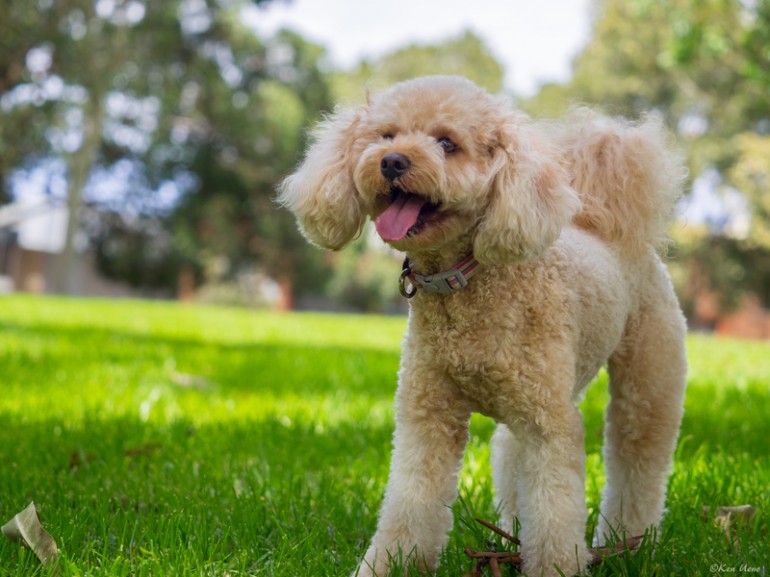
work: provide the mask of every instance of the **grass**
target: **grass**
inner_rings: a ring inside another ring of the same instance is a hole
[[[346,575],[355,567],[371,536],[387,474],[392,430],[392,404],[404,318],[278,314],[162,303],[93,301],[12,296],[0,299],[0,522],[4,522],[34,499],[45,526],[61,547],[61,574],[77,576],[224,575],[305,576]],[[766,574],[770,558],[767,514],[770,508],[770,345],[693,336],[689,341],[691,370],[685,419],[670,488],[669,512],[657,537],[654,555],[647,544],[635,556],[610,560],[594,575],[714,575],[728,572]],[[473,515],[495,520],[488,456],[492,422],[476,416],[460,484],[462,499],[455,507],[456,524],[437,576],[460,576],[472,567],[462,548],[485,549],[488,533],[473,524]],[[602,411],[606,400],[606,378],[601,376],[584,401],[588,454],[587,495],[592,523],[596,521],[603,478],[601,456]],[[710,520],[701,519],[703,506],[752,504],[759,510],[752,526],[736,526],[730,539]],[[46,575],[31,552],[0,538],[0,575]]]

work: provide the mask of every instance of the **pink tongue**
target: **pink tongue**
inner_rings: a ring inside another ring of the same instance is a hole
[[[404,238],[411,227],[415,225],[418,219],[421,208],[426,204],[427,200],[423,199],[419,196],[407,193],[400,193],[387,209],[376,219],[375,224],[377,230],[380,236],[386,241],[398,241]]]

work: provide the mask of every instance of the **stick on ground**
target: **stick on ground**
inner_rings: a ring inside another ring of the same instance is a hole
[[[478,560],[470,572],[463,577],[481,577],[484,573],[484,568],[489,567],[493,577],[501,577],[500,564],[509,564],[521,570],[521,555],[517,552],[503,552],[490,550],[486,551],[476,551],[466,547],[465,552],[471,559]],[[643,535],[628,538],[624,541],[609,546],[598,548],[588,548],[591,557],[590,566],[600,565],[608,555],[622,555],[639,547],[644,539]],[[503,538],[517,546],[521,544],[519,539],[489,522],[477,518],[476,521]]]

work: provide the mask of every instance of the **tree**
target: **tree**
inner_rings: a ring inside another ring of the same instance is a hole
[[[0,204],[10,201],[9,175],[15,167],[22,165],[31,156],[37,155],[47,147],[45,133],[52,114],[52,106],[44,97],[44,92],[40,85],[46,65],[46,53],[40,52],[36,60],[33,48],[55,30],[54,19],[42,17],[36,5],[28,2],[5,2],[0,5]],[[31,87],[32,82],[37,90],[28,90],[14,97],[13,92],[19,86],[26,85]],[[16,104],[17,100],[36,101],[34,106]],[[29,67],[26,61],[31,56]]]
[[[66,2],[9,2],[0,7],[0,22],[12,22],[19,33],[3,36],[7,49],[0,56],[0,128],[2,139],[0,176],[26,163],[39,163],[41,158],[61,158],[66,160],[70,224],[62,271],[68,270],[76,231],[86,225],[105,273],[139,284],[166,284],[183,269],[200,275],[211,255],[230,261],[229,275],[249,263],[258,262],[273,274],[291,277],[294,265],[285,254],[300,262],[308,251],[287,216],[276,213],[272,200],[274,184],[293,165],[303,137],[301,127],[322,108],[328,108],[328,90],[315,62],[323,52],[288,32],[264,43],[242,24],[241,12],[247,1],[185,0],[147,3],[136,0],[70,0]],[[105,194],[103,183],[121,181],[122,189]],[[22,125],[29,122],[38,129],[25,135]],[[63,276],[59,290],[69,289]],[[25,146],[8,146],[20,139]],[[91,208],[82,214],[83,201]]]
[[[11,119],[26,118],[47,124],[46,128],[32,132],[35,147],[10,160],[13,164],[41,157],[58,157],[65,160],[67,167],[67,202],[69,217],[64,252],[59,260],[57,289],[70,293],[72,280],[69,274],[74,256],[74,240],[80,224],[83,193],[87,182],[111,134],[106,131],[108,97],[115,88],[115,71],[122,72],[131,55],[131,30],[144,18],[146,6],[136,0],[120,2],[91,2],[84,0],[73,0],[65,3],[44,2],[30,10],[29,3],[12,1],[4,6],[15,25],[18,18],[24,25],[24,37],[10,36],[10,60],[5,70],[4,116]],[[116,141],[113,146],[121,147]]]
[[[522,105],[531,111],[557,115],[573,102],[598,105],[610,113],[636,117],[649,110],[658,110],[678,133],[687,154],[693,179],[710,170],[719,175],[715,195],[732,195],[736,189],[748,200],[752,217],[747,233],[737,236],[724,227],[701,227],[700,233],[681,239],[679,258],[683,261],[694,260],[697,266],[686,265],[689,270],[699,270],[709,287],[725,295],[724,304],[736,302],[729,294],[737,289],[755,292],[770,305],[766,279],[756,274],[739,274],[734,271],[760,271],[770,247],[770,217],[766,197],[770,172],[765,161],[770,145],[770,1],[738,2],[730,0],[605,0],[598,3],[593,38],[575,61],[573,80],[562,86],[546,86],[538,97]],[[712,257],[717,254],[725,255],[725,262]]]
[[[257,262],[290,293],[296,284],[300,289],[305,285],[305,276],[321,274],[320,257],[302,240],[290,214],[278,210],[274,202],[275,184],[293,168],[304,143],[304,127],[324,109],[330,109],[327,85],[318,70],[317,61],[322,55],[321,49],[286,31],[262,46],[252,33],[231,22],[228,46],[234,62],[258,58],[252,79],[245,76],[233,87],[212,71],[188,81],[187,89],[195,94],[190,99],[190,109],[180,115],[193,121],[184,127],[187,156],[163,168],[166,173],[187,170],[196,176],[194,186],[179,202],[169,220],[175,254],[198,275],[202,275],[206,261],[215,258],[227,263],[222,275],[229,276]]]

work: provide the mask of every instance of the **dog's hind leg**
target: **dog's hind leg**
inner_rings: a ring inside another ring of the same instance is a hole
[[[499,424],[496,429],[491,441],[491,463],[492,473],[496,494],[496,505],[500,512],[500,527],[511,533],[513,527],[513,519],[518,515],[517,504],[518,500],[517,479],[516,473],[520,463],[520,448],[517,440],[510,431],[506,425]]]
[[[664,509],[667,480],[670,472],[683,410],[683,400],[686,381],[685,323],[666,277],[662,274],[652,286],[646,301],[629,321],[622,344],[609,360],[609,367],[611,399],[606,412],[604,455],[607,477],[601,508],[602,518],[595,537],[598,543],[611,539],[613,531],[626,531],[627,535],[643,534],[647,529],[659,525]]]

